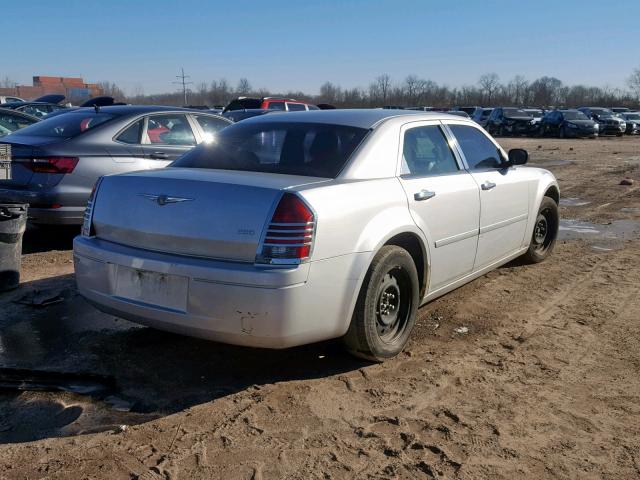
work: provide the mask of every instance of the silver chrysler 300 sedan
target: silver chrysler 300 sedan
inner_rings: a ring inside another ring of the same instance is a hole
[[[255,117],[224,129],[210,142],[195,148],[164,169],[103,177],[97,184],[87,209],[82,233],[73,244],[78,291],[101,310],[155,328],[240,345],[281,348],[340,337],[352,353],[378,362],[398,354],[407,342],[419,306],[521,255],[531,262],[540,262],[551,253],[557,235],[559,187],[551,172],[526,166],[527,151],[515,149],[507,153],[473,121],[441,113],[376,110],[327,110]]]

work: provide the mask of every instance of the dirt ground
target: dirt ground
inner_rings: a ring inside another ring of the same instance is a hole
[[[397,358],[376,366],[348,357],[334,341],[283,351],[265,351],[221,345],[141,328],[93,310],[74,291],[70,248],[73,232],[28,231],[25,245],[23,286],[18,290],[0,295],[0,365],[106,375],[113,383],[109,390],[83,395],[71,379],[62,392],[6,391],[0,394],[0,479],[343,479],[640,479],[640,138],[581,140],[500,139],[506,148],[528,148],[531,163],[550,169],[558,177],[562,192],[562,236],[551,259],[539,265],[509,264],[423,307],[407,350]],[[35,292],[53,303],[45,308],[27,305]],[[633,185],[618,185],[625,176],[634,180]]]

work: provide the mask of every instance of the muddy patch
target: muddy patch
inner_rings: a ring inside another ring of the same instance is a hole
[[[562,219],[560,222],[558,238],[561,240],[585,240],[590,244],[593,249],[601,251],[610,251],[622,248],[624,242],[640,238],[640,221],[630,220],[617,220],[607,224],[599,224],[581,220],[569,219]]]
[[[589,205],[592,202],[575,197],[567,197],[565,198],[561,198],[559,202],[560,206],[571,207],[577,207]]]

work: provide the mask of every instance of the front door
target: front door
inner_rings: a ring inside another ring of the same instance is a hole
[[[431,122],[412,122],[404,126],[401,132],[401,154],[400,181],[406,194],[411,214],[415,222],[422,230],[428,240],[430,263],[428,293],[431,293],[472,272],[475,257],[479,224],[479,189],[472,176],[462,168],[461,162],[456,158],[438,121]]]
[[[468,170],[480,188],[480,229],[474,270],[478,270],[494,263],[519,250],[523,245],[529,210],[529,184],[524,167],[501,168],[503,154],[498,146],[484,131],[474,126],[452,123],[447,125],[455,137],[459,148],[464,157]]]

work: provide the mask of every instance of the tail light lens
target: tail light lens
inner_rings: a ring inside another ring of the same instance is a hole
[[[57,156],[52,156],[50,157],[44,157],[34,158],[25,164],[29,169],[36,173],[68,174],[73,172],[73,171],[77,165],[79,159],[77,157]]]
[[[92,191],[88,200],[84,215],[83,224],[81,232],[81,235],[85,237],[90,237],[95,235],[95,233],[92,220],[93,216],[93,209],[95,201],[100,184],[102,180],[101,176],[96,182],[93,187]]]
[[[315,215],[309,206],[297,195],[290,193],[285,193],[281,198],[274,212],[269,224],[256,259],[256,263],[261,264],[284,265],[293,265],[302,263],[310,259],[315,230]]]

